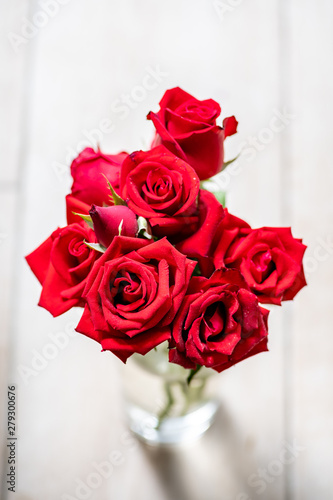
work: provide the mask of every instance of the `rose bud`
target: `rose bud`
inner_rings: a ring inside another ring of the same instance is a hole
[[[119,235],[119,225],[121,224],[121,236],[135,237],[138,231],[138,227],[137,218],[134,212],[124,205],[119,205],[107,207],[101,207],[93,205],[92,206],[89,212],[93,223],[95,234],[100,244],[108,248],[114,237]]]

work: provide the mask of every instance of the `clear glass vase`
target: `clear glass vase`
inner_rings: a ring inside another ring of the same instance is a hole
[[[124,386],[126,413],[130,429],[141,439],[150,444],[175,444],[195,440],[207,430],[211,425],[218,407],[218,401],[215,395],[216,391],[216,378],[213,371],[203,367],[195,374],[189,385],[187,380],[190,372],[182,367],[168,362],[168,355],[167,342],[143,356],[134,354],[128,361],[124,369]]]

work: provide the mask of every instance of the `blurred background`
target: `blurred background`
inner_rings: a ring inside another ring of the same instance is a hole
[[[332,464],[333,460],[333,289],[333,172],[331,156],[333,100],[333,3],[329,0],[173,0],[165,2],[153,0],[0,0],[1,121],[0,126],[1,169],[0,183],[1,349],[1,441],[2,499],[33,500],[57,499],[140,500],[269,500],[330,500],[333,496]],[[65,224],[65,196],[70,187],[69,164],[84,147],[98,145],[107,153],[149,148],[154,126],[144,118],[150,110],[156,111],[164,90],[178,85],[199,99],[213,98],[221,104],[223,117],[235,114],[239,122],[239,133],[226,141],[226,160],[243,151],[236,168],[226,171],[222,180],[230,211],[247,220],[253,226],[292,226],[294,235],[308,245],[304,264],[309,285],[293,301],[271,311],[269,351],[246,361],[220,375],[219,388],[221,407],[216,423],[201,441],[176,450],[148,449],[134,441],[127,432],[122,406],[120,361],[88,339],[72,332],[80,314],[74,310],[56,319],[37,305],[41,287],[23,259],[57,227]],[[16,384],[17,425],[17,473],[15,494],[7,492],[7,386]],[[115,451],[122,454],[110,477],[103,479],[97,487],[83,488],[92,472]],[[280,464],[285,452],[289,463]]]

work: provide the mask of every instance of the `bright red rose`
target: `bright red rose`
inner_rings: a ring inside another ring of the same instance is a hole
[[[101,343],[103,350],[110,350],[124,362],[134,353],[145,354],[156,346],[170,338],[170,325],[182,302],[195,264],[179,252],[165,239],[154,242],[142,239],[117,236],[93,268],[88,278],[84,294],[87,304],[83,315],[76,330]]]
[[[224,267],[224,262],[225,252],[233,242],[242,238],[243,237],[248,235],[251,230],[251,228],[249,224],[243,220],[233,215],[225,207],[225,218],[220,222],[211,244],[209,251],[206,255],[210,257],[210,262],[217,268]],[[219,261],[222,265],[216,265]]]
[[[237,132],[237,122],[234,116],[224,119],[223,128],[217,125],[216,121],[222,111],[219,104],[211,99],[200,101],[178,87],[166,91],[160,103],[160,111],[156,114],[150,111],[147,118],[153,121],[156,131],[152,147],[162,144],[193,167],[201,180],[207,179],[221,171],[224,163],[224,142],[225,138]]]
[[[127,203],[129,208],[138,215],[149,219],[154,235],[183,238],[195,231],[198,223],[197,199],[200,185],[199,179],[192,167],[162,146],[159,146],[147,152],[138,151],[128,156],[122,165],[121,174],[121,196]]]
[[[268,311],[259,306],[257,297],[250,292],[240,273],[236,270],[218,270],[210,278],[192,277],[188,291],[173,323],[172,334],[172,339],[170,343],[169,360],[186,368],[195,369],[198,365],[208,367],[220,372],[253,355],[267,350],[267,321]]]
[[[84,223],[74,223],[63,228],[59,228],[51,234],[51,236],[34,251],[26,257],[26,259],[30,267],[43,287],[39,302],[40,306],[48,310],[54,317],[60,315],[75,306],[84,306],[82,295],[85,285],[87,276],[96,260],[101,254],[89,248],[83,241],[97,243],[96,237],[93,231]]]
[[[122,162],[128,155],[123,152],[116,155],[109,155],[103,154],[99,149],[96,153],[92,148],[85,148],[72,163],[71,168],[71,174],[73,178],[73,182],[70,194],[66,197],[67,213],[67,219],[68,223],[79,222],[79,218],[72,213],[74,212],[87,214],[91,205],[94,204],[101,206],[105,205],[112,205],[110,198],[111,194],[106,179],[107,178],[115,190],[119,191],[120,174],[120,170]]]
[[[290,228],[281,228],[265,227],[258,229],[252,229],[239,219],[229,214],[222,222],[217,235],[218,239],[212,255],[215,268],[223,266],[230,268],[236,268],[240,270],[252,292],[256,294],[261,303],[281,304],[281,301],[293,299],[300,289],[306,285],[302,261],[306,247],[301,240],[293,237]]]
[[[176,245],[177,249],[192,259],[196,259],[199,263],[201,271],[204,276],[210,276],[214,269],[213,263],[208,257],[210,254],[213,241],[219,226],[224,218],[225,214],[223,207],[211,192],[204,190],[200,190],[198,202],[199,218],[199,224],[196,232]]]
[[[119,205],[107,207],[100,207],[93,205],[89,211],[93,224],[95,233],[99,243],[106,247],[110,245],[114,238],[114,237],[119,235],[119,228],[121,224],[121,235],[123,236],[136,237],[138,230],[137,216],[129,208],[123,205]]]
[[[248,234],[248,230],[251,230],[250,225],[243,220],[229,213],[227,207],[224,210],[224,216],[217,226],[215,234],[211,231],[207,240],[205,246],[200,247],[200,252],[197,258],[200,266],[201,273],[206,277],[211,276],[215,269],[225,267],[223,249],[228,248],[229,244],[237,238]],[[188,255],[188,257],[193,258],[193,251],[194,245],[188,244],[185,239],[186,247],[178,249]],[[220,265],[216,264],[220,261]]]

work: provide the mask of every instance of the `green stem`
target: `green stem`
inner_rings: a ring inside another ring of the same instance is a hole
[[[187,382],[183,382],[179,384],[181,385],[181,387],[184,397],[184,403],[182,413],[182,415],[185,415],[187,412],[190,406],[191,402],[190,388]]]
[[[197,365],[195,369],[191,369],[190,372],[190,373],[187,379],[187,383],[189,386],[193,378],[199,371],[202,367],[201,365]]]
[[[163,420],[169,413],[171,409],[174,404],[174,398],[172,394],[171,387],[172,383],[166,381],[164,385],[165,390],[167,397],[167,401],[166,405],[162,410],[157,417],[158,419],[158,423],[155,429],[159,429],[161,425]]]
[[[206,380],[204,379],[200,379],[200,383],[194,387],[189,386],[187,382],[180,382],[180,384],[184,397],[184,403],[182,413],[182,415],[185,415],[191,406],[193,404],[197,401],[200,401],[201,397],[202,394],[206,384]]]
[[[175,399],[171,389],[173,385],[179,385],[184,396],[185,404],[183,410],[183,415],[187,411],[192,401],[190,390],[190,385],[193,378],[199,371],[202,368],[201,365],[197,365],[195,369],[190,370],[190,372],[186,380],[170,381],[166,380],[164,383],[164,388],[166,396],[166,403],[164,408],[160,412],[157,416],[158,422],[155,429],[159,429],[163,421],[169,414],[175,403]],[[200,393],[205,385],[204,381],[200,387],[196,387],[196,391]]]

